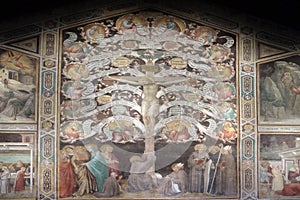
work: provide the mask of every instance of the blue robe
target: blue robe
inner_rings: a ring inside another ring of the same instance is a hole
[[[89,170],[96,178],[98,190],[98,192],[102,192],[104,182],[107,177],[108,179],[109,174],[107,165],[105,160],[99,151],[98,151],[94,154],[93,154],[90,161],[86,163],[86,165]]]

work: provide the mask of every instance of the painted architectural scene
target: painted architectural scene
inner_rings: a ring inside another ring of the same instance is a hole
[[[36,160],[35,139],[35,135],[32,133],[26,133],[22,134],[14,133],[4,133],[0,135],[0,148],[1,152],[0,157],[0,165],[1,169],[0,174],[1,177],[0,182],[0,190],[1,188],[0,197],[2,199],[11,199],[36,198],[36,171],[35,173],[36,165]]]
[[[260,134],[260,152],[259,173],[260,197],[264,198],[269,197],[278,198],[283,197],[290,198],[292,197],[299,198],[300,192],[300,179],[299,166],[300,162],[299,158],[300,136],[299,134]]]

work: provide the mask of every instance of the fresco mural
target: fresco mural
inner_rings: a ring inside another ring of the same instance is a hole
[[[262,125],[261,132],[259,135],[260,144],[259,142],[260,156],[258,165],[259,173],[259,198],[299,198],[299,160],[299,130],[298,132],[299,110],[298,88],[299,80],[299,55],[286,56],[288,57],[277,58],[274,60],[257,64],[259,78],[258,91],[259,124]],[[287,133],[289,131],[294,133]]]
[[[299,182],[300,181],[299,176],[299,148],[300,134],[286,134],[282,133],[280,134],[260,134],[260,152],[259,173],[260,197],[263,198],[269,197],[276,198],[288,198],[292,197],[299,198],[300,193]]]
[[[160,3],[147,1],[146,8],[140,3],[123,4],[118,1],[110,5],[92,5],[90,10],[73,13],[74,9],[46,21],[31,24],[11,30],[0,31],[0,199],[116,199],[299,199],[299,149],[300,127],[298,122],[300,116],[299,105],[299,42],[295,41],[297,33],[286,36],[286,30],[251,19],[245,21],[232,15],[226,17],[217,13],[213,6],[166,8]]]
[[[234,197],[238,196],[237,155],[238,134],[237,111],[236,66],[236,35],[169,15],[153,12],[140,12],[80,25],[62,30],[62,54],[60,112],[60,146],[61,150],[60,175],[60,197],[126,197],[138,197],[149,192],[156,197],[171,196],[189,197],[196,196],[208,197],[212,195]],[[108,145],[108,153],[99,150]],[[73,180],[71,185],[64,184],[66,180]],[[232,184],[228,185],[229,180]]]
[[[300,60],[299,56],[293,56],[281,59],[270,62],[264,63],[259,65],[259,92],[260,112],[259,123],[264,124],[278,124],[282,123],[286,124],[297,125],[299,120],[300,114],[299,83],[300,85],[299,75],[300,65],[299,67]]]
[[[36,152],[35,148],[36,137],[34,133],[1,133],[0,136],[0,165],[1,169],[0,174],[0,199],[17,199],[32,198],[36,198],[36,185],[35,181],[36,171],[35,173],[36,165]]]
[[[0,123],[19,123],[23,122],[31,123],[36,122],[37,82],[37,77],[39,61],[37,58],[12,50],[0,49],[0,82],[1,80],[0,89],[1,106],[0,109]]]

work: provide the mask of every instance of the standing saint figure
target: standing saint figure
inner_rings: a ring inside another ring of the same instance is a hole
[[[217,181],[217,194],[220,194],[228,196],[237,194],[237,179],[236,164],[234,156],[233,157],[231,146],[228,145],[223,148],[222,153],[222,154],[219,165]]]
[[[107,177],[108,179],[109,174],[109,170],[108,169],[107,164],[104,158],[98,149],[96,145],[91,144],[87,144],[86,147],[86,148],[90,153],[91,156],[89,161],[85,163],[84,163],[90,172],[95,176],[97,184],[98,192],[100,192],[102,191],[104,182]]]
[[[100,147],[100,149],[101,153],[104,158],[106,162],[108,167],[109,173],[110,175],[113,171],[115,174],[117,179],[121,179],[122,177],[121,172],[119,168],[119,160],[115,154],[113,152],[113,148],[112,146],[108,144],[105,144]]]
[[[277,165],[273,167],[272,170],[273,177],[272,182],[272,190],[275,192],[279,192],[277,191],[281,192],[283,190],[284,186],[284,180],[283,175],[281,171],[281,165]]]
[[[211,161],[211,164],[209,172],[209,187],[208,185],[209,190],[207,192],[211,194],[215,194],[216,192],[216,186],[217,172],[218,168],[217,167],[219,163],[221,157],[221,153],[223,145],[224,144],[219,144],[221,145],[213,145],[209,148],[209,152],[208,154]]]
[[[31,175],[26,173],[25,172],[26,168],[24,167],[25,166],[21,167],[21,169],[17,171],[17,172],[14,185],[14,190],[17,191],[21,191],[25,190],[25,176],[27,175]]]
[[[71,162],[74,168],[74,170],[76,177],[77,186],[77,191],[71,195],[74,197],[78,197],[98,191],[96,178],[93,174],[84,163],[88,162],[90,160],[90,156],[88,150],[83,146],[77,146],[75,147],[74,148],[73,155],[71,159]]]
[[[67,197],[71,197],[72,195],[76,190],[76,178],[75,174],[71,161],[71,155],[68,155],[67,151],[65,149],[61,149],[63,150],[60,150],[60,155],[59,172],[60,170],[59,185],[60,197],[63,198]]]
[[[188,160],[188,165],[189,171],[188,175],[189,183],[189,187],[188,185],[189,192],[202,193],[206,193],[208,188],[209,179],[207,170],[210,169],[208,165],[210,160],[208,153],[206,152],[207,148],[207,146],[203,144],[196,144],[194,148],[195,151],[191,154]]]
[[[11,183],[9,183],[11,175],[9,170],[8,170],[7,166],[2,166],[2,172],[0,174],[0,193],[5,194],[9,192],[9,184]]]

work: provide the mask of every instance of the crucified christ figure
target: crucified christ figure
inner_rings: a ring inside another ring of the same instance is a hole
[[[146,68],[145,71],[146,71],[145,76],[140,77],[128,76],[109,76],[108,78],[111,80],[115,80],[120,82],[127,83],[132,85],[143,86],[143,93],[142,97],[143,99],[141,105],[141,112],[146,131],[145,136],[145,153],[154,153],[154,127],[156,123],[156,118],[159,113],[159,101],[156,96],[158,91],[158,85],[169,85],[188,81],[188,79],[184,77],[155,77],[153,71]]]
[[[145,144],[144,155],[149,155],[155,157],[154,138],[155,132],[154,134],[154,129],[156,122],[156,118],[159,114],[159,101],[157,97],[158,85],[169,85],[188,81],[188,79],[184,77],[154,77],[154,71],[157,71],[155,66],[147,64],[148,65],[144,66],[145,76],[138,77],[132,76],[109,76],[108,78],[111,80],[115,80],[119,82],[127,83],[132,85],[141,86],[143,90],[141,108],[141,112],[145,128]],[[154,183],[157,182],[155,174],[155,159],[151,162],[151,166],[147,172],[152,178]]]

